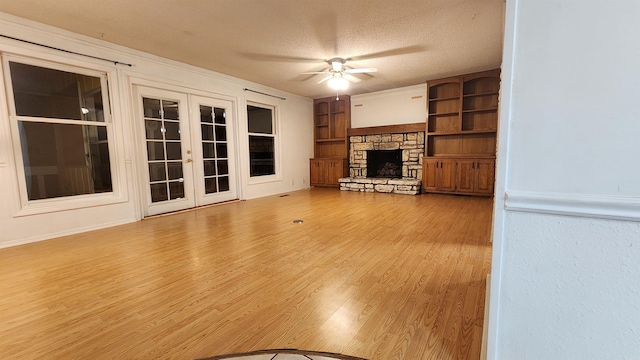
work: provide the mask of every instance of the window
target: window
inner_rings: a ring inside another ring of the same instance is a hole
[[[261,106],[247,105],[249,142],[250,166],[250,177],[272,175],[276,174],[275,157],[275,128],[274,123],[273,108]]]
[[[24,172],[21,181],[22,185],[26,190],[26,197],[29,201],[92,194],[113,192],[109,139],[108,135],[111,131],[111,123],[108,118],[107,79],[105,73],[79,73],[9,61],[8,65],[10,76],[9,92],[12,99],[11,115],[15,118],[16,134]]]

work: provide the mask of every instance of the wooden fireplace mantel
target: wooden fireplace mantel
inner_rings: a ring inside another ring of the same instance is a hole
[[[417,132],[426,130],[426,125],[424,121],[420,123],[404,124],[396,125],[380,126],[361,128],[352,128],[348,129],[347,134],[349,136],[374,135],[385,134],[400,133]]]

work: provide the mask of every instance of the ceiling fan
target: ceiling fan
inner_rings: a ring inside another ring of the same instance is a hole
[[[327,81],[329,87],[335,90],[344,90],[348,87],[349,81],[356,83],[361,81],[360,79],[352,75],[358,73],[368,73],[377,72],[377,68],[350,68],[345,65],[346,61],[345,59],[336,57],[327,61],[332,66],[326,70],[315,72],[306,72],[301,74],[317,75],[323,74],[327,75],[319,81],[318,84]]]

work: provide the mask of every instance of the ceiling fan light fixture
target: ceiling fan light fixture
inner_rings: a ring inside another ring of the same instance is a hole
[[[341,76],[334,76],[328,80],[328,85],[331,89],[338,90],[345,90],[347,89],[349,84],[348,80],[344,78]]]

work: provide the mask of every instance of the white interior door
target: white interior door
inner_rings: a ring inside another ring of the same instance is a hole
[[[183,93],[140,86],[136,86],[135,90],[138,109],[138,123],[140,143],[145,144],[140,148],[143,180],[144,216],[166,213],[229,200],[237,199],[233,134],[233,103],[229,101],[189,95]]]
[[[193,143],[198,145],[193,146],[194,171],[196,198],[197,206],[237,199],[234,144],[234,128],[233,103],[229,101],[198,96],[190,96],[192,123],[192,135]]]

